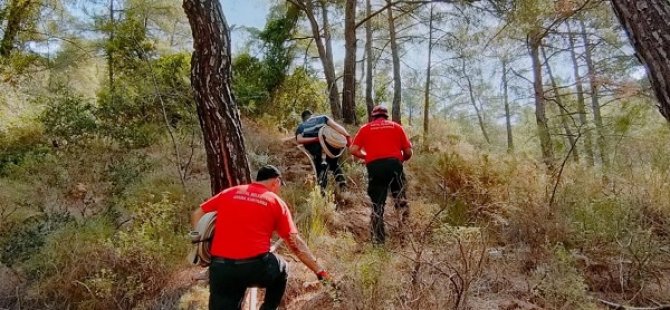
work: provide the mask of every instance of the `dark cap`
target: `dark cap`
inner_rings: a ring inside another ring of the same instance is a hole
[[[379,105],[377,106],[375,106],[372,111],[371,114],[372,117],[384,117],[388,118],[388,111],[386,107]]]
[[[265,165],[260,168],[257,173],[256,180],[257,181],[263,181],[274,178],[281,177],[281,175],[280,170],[276,167],[272,165]]]

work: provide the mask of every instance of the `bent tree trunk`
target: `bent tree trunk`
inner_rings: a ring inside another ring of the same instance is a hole
[[[659,109],[662,115],[670,122],[670,39],[670,1],[666,0],[611,0],[615,13],[626,31],[636,51],[638,58],[646,67],[650,81],[660,105]]]
[[[194,50],[191,62],[191,83],[194,91],[200,125],[202,129],[210,177],[212,194],[215,194],[228,187],[251,182],[250,174],[241,127],[239,113],[231,89],[231,61],[229,29],[224,17],[219,0],[184,0],[183,6],[191,27],[194,44]]]

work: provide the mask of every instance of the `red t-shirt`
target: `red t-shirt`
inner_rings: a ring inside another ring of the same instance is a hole
[[[211,255],[232,259],[244,259],[260,255],[270,250],[272,232],[277,231],[278,235],[285,239],[292,233],[298,232],[286,203],[279,197],[262,184],[253,183],[248,185],[242,185],[229,188],[223,191],[201,204],[201,208],[205,212],[217,211],[214,234],[211,249]]]
[[[381,118],[370,122],[361,127],[354,139],[352,145],[358,145],[366,154],[365,160],[366,164],[378,159],[389,158],[396,158],[403,161],[402,150],[411,147],[411,143],[408,138],[402,126],[394,122]]]

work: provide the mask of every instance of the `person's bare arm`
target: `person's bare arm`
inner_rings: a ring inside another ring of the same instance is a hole
[[[412,157],[413,153],[413,151],[411,147],[409,147],[402,150],[403,156],[403,161],[407,161],[408,160]]]
[[[296,139],[297,143],[302,144],[306,144],[316,142],[318,142],[318,137],[313,137],[309,138],[307,137],[303,137],[303,134],[300,134],[296,136]]]
[[[329,118],[328,117],[327,125],[331,127],[337,131],[339,133],[347,137],[351,137],[350,136],[346,129],[342,126],[333,120]]]
[[[297,257],[301,262],[316,274],[325,270],[321,265],[319,265],[316,259],[298,233],[290,233],[289,238],[284,240],[288,247]]]
[[[359,145],[358,145],[355,144],[350,146],[349,151],[353,156],[363,159],[365,159],[365,152],[361,149]]]
[[[193,211],[191,215],[191,224],[193,229],[196,229],[198,222],[202,216],[206,213],[201,209],[203,208],[199,207]]]

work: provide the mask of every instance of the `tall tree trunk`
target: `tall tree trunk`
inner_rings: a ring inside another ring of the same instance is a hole
[[[537,34],[541,31],[535,31],[529,35],[528,41],[534,76],[534,86],[535,108],[536,121],[538,129],[538,134],[540,141],[541,150],[543,161],[551,172],[555,167],[554,162],[553,145],[548,126],[548,122],[546,116],[545,98],[544,96],[542,72],[541,63],[539,55],[539,48],[541,44],[542,37]]]
[[[434,7],[432,3],[430,9],[429,29],[428,52],[426,74],[426,81],[424,89],[424,102],[423,125],[423,137],[424,143],[426,146],[428,141],[429,127],[430,101],[430,95],[431,73],[431,65],[433,42],[433,17]]]
[[[339,89],[337,85],[337,80],[334,63],[332,43],[331,28],[328,16],[328,12],[327,1],[321,0],[322,18],[323,38],[325,42],[325,58],[327,62],[327,66],[329,67],[329,78],[327,78],[327,84],[329,88],[329,99],[331,103],[331,112],[338,114],[333,114],[333,118],[342,119],[342,110],[339,97]]]
[[[356,48],[356,19],[356,0],[346,0],[345,5],[345,24],[344,28],[345,44],[345,50],[343,86],[343,93],[342,108],[343,122],[347,124],[356,124],[357,120],[355,110],[355,94]]]
[[[388,18],[389,34],[393,68],[393,74],[394,88],[392,106],[392,120],[401,125],[401,111],[402,91],[400,67],[400,61],[398,47],[396,37],[395,24],[392,7],[390,4],[387,8]],[[388,4],[390,0],[387,1]]]
[[[552,86],[554,97],[556,103],[559,108],[559,114],[561,119],[561,123],[563,128],[570,147],[567,149],[572,149],[571,155],[574,162],[579,162],[579,154],[576,147],[575,149],[576,141],[575,137],[573,134],[568,121],[568,116],[570,113],[565,106],[562,101],[561,95],[555,78],[553,74],[551,66],[544,47],[542,47],[541,50]]]
[[[508,153],[513,153],[514,151],[513,133],[512,130],[511,116],[508,93],[507,60],[508,59],[504,58],[502,60],[503,73],[502,71],[503,87],[503,96],[505,111],[506,126],[507,138],[507,149]]]
[[[579,64],[575,44],[575,38],[570,25],[570,22],[567,22],[568,32],[568,39],[570,47],[570,53],[573,66],[577,96],[577,109],[579,116],[581,132],[584,137],[584,149],[586,153],[586,158],[588,166],[594,166],[594,157],[592,139],[592,135],[588,120],[586,111],[582,77],[579,70]]]
[[[666,0],[611,0],[615,13],[626,31],[636,51],[637,57],[646,67],[649,78],[659,103],[659,111],[670,122],[670,39],[668,35],[670,31],[670,1]]]
[[[113,100],[116,95],[114,93],[114,54],[111,46],[109,46],[107,51],[108,71],[108,78],[109,88],[112,100]],[[112,43],[115,37],[115,25],[114,4],[114,0],[110,0],[109,5],[109,19],[110,25],[109,42]]]
[[[373,89],[373,70],[372,35],[372,23],[370,18],[365,22],[366,40],[365,48],[366,60],[366,93],[365,97],[367,110],[368,120],[370,120],[371,116],[372,109],[374,108]],[[366,16],[370,16],[371,12],[371,0],[366,0]]]
[[[311,1],[297,1],[290,1],[306,13],[305,14],[308,19],[312,33],[323,68],[327,86],[328,88],[328,95],[332,116],[337,119],[342,119],[342,108],[340,102],[339,92],[332,53],[332,49],[325,46],[331,43],[329,42],[323,43],[319,25],[314,14],[314,8]],[[324,25],[324,28],[329,28],[329,25]],[[327,16],[324,20],[327,22]]]
[[[479,125],[482,132],[483,136],[488,144],[492,144],[491,143],[490,139],[486,130],[485,123],[482,114],[482,112],[478,106],[476,100],[474,96],[473,86],[471,80],[471,79],[466,70],[465,62],[463,59],[462,64],[462,72],[467,81],[470,100],[473,107],[475,109],[478,120]]]
[[[587,34],[586,26],[582,18],[580,19],[581,27],[581,33],[585,48],[585,61],[587,65],[590,88],[591,101],[591,105],[594,116],[594,123],[596,128],[598,149],[602,165],[607,167],[608,163],[606,149],[606,142],[604,133],[604,129],[599,101],[598,84],[595,67],[592,57],[593,48]]]
[[[251,178],[241,128],[239,113],[231,89],[231,72],[230,33],[219,1],[213,0],[184,0],[183,7],[191,26],[194,45],[191,66],[191,81],[194,92],[199,120],[202,129],[210,177],[212,194],[215,194],[228,187],[251,182]]]
[[[0,58],[5,58],[9,56],[14,48],[14,42],[21,30],[21,25],[25,20],[25,18],[31,8],[30,6],[35,1],[27,0],[9,0],[7,4],[6,13],[7,25],[2,38],[0,41]]]
[[[410,102],[407,103],[408,111],[408,125],[411,126],[412,126],[412,121],[414,114],[414,108],[411,104]]]

